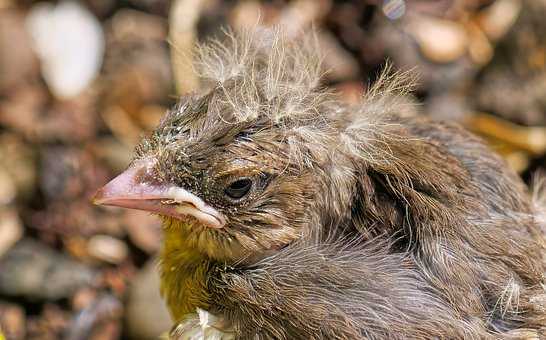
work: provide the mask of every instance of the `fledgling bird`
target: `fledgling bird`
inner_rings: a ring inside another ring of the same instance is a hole
[[[130,167],[98,192],[96,203],[146,210],[162,217],[164,238],[160,259],[161,289],[175,324],[171,335],[174,339],[206,334],[206,327],[221,338],[255,339],[536,339],[546,336],[545,248],[544,239],[546,221],[539,219],[542,207],[533,203],[523,183],[502,160],[474,136],[456,125],[402,116],[405,77],[385,72],[358,105],[343,104],[335,95],[320,87],[321,65],[312,35],[290,40],[278,30],[228,35],[227,43],[213,41],[200,47],[195,67],[204,83],[204,91],[184,97],[163,119],[155,131],[140,144]]]

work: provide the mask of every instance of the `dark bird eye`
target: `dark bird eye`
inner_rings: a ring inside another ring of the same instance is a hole
[[[233,199],[238,199],[242,198],[249,193],[250,189],[252,188],[252,184],[253,184],[251,180],[247,178],[243,178],[235,181],[230,184],[225,190],[226,195]]]

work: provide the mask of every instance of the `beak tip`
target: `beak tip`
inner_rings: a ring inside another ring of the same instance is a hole
[[[103,188],[101,188],[95,193],[91,199],[91,203],[94,205],[104,205],[104,197]]]

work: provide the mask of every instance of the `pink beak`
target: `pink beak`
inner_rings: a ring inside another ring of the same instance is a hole
[[[156,160],[152,158],[145,158],[132,163],[129,168],[98,190],[93,199],[94,204],[101,205],[107,205],[147,211],[183,220],[188,216],[192,216],[205,225],[214,228],[222,228],[225,224],[225,217],[215,209],[207,204],[200,198],[184,189],[171,184],[161,184],[153,177],[153,170]]]

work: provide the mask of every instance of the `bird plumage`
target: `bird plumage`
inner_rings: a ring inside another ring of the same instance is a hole
[[[225,226],[210,228],[194,217],[181,218],[163,216],[164,246],[161,255],[162,291],[175,322],[181,323],[200,308],[222,319],[227,331],[237,339],[325,339],[536,338],[546,335],[545,246],[538,213],[523,183],[496,154],[489,150],[479,139],[456,125],[400,115],[411,109],[403,94],[412,87],[407,74],[385,72],[358,105],[343,104],[331,93],[320,87],[321,65],[312,34],[291,40],[278,30],[229,34],[226,42],[213,41],[199,48],[195,68],[203,82],[203,92],[184,97],[164,118],[157,129],[138,146],[134,162],[153,157],[146,183],[159,186],[169,183],[199,197],[210,211],[225,219]],[[180,201],[168,199],[159,204],[176,205]],[[175,330],[172,338],[184,336]]]

